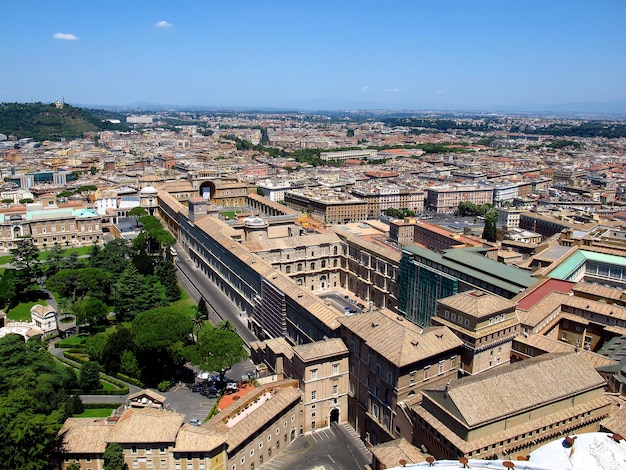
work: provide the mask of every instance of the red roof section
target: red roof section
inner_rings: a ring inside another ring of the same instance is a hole
[[[553,292],[558,292],[567,294],[570,293],[575,283],[556,279],[548,279],[518,301],[517,308],[524,310],[528,310],[537,304],[546,297]]]

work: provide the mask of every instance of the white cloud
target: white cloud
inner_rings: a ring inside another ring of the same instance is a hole
[[[158,22],[157,22],[155,26],[161,28],[171,28],[173,25],[167,21],[163,20]]]
[[[392,88],[390,89],[385,89],[385,92],[394,93],[396,93],[402,91],[398,88]]]
[[[53,38],[57,39],[66,40],[77,40],[79,39],[76,35],[68,33],[55,33],[53,36]]]
[[[374,88],[373,88],[369,86],[363,86],[361,89],[361,91],[365,92],[370,91],[374,91]]]

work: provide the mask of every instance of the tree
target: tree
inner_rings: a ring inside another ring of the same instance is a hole
[[[132,261],[135,266],[140,274],[145,275],[153,275],[154,271],[153,259],[146,252],[144,247],[142,246],[138,251],[132,258]]]
[[[81,470],[80,465],[77,463],[73,463],[66,467],[64,468],[67,470]]]
[[[80,369],[78,378],[79,386],[83,391],[91,391],[96,390],[101,388],[100,383],[100,365],[92,360],[87,362],[83,363]]]
[[[124,457],[123,448],[120,444],[116,443],[109,443],[103,455],[104,470],[127,470],[128,466],[124,462]]]
[[[129,352],[134,356],[135,352],[134,335],[128,328],[122,326],[118,326],[115,331],[108,335],[106,343],[103,348],[102,353],[102,358],[99,362],[103,365],[105,371],[109,374],[115,374],[119,372],[122,367],[122,359],[125,353]]]
[[[257,187],[256,190],[257,195],[263,196],[263,197],[265,196],[265,192],[264,191],[261,187]]]
[[[87,324],[91,327],[95,326],[102,325],[106,322],[108,309],[105,303],[99,299],[91,297],[88,297],[80,301],[79,301],[74,304],[74,312],[76,316],[76,325],[83,325]]]
[[[132,263],[131,263],[120,276],[116,286],[116,301],[115,309],[118,316],[117,320],[120,321],[126,318],[131,319],[139,313],[164,303],[161,294],[151,282],[145,277],[140,274]]]
[[[111,298],[111,291],[112,275],[103,269],[95,268],[80,268],[78,269],[64,269],[55,274],[46,281],[46,285],[49,290],[57,293],[59,296],[71,299],[74,302],[88,296],[104,301]]]
[[[155,269],[155,273],[161,284],[165,289],[165,294],[170,303],[181,299],[181,292],[176,275],[176,268],[171,259],[167,257],[160,257],[157,265]]]
[[[483,233],[482,238],[490,242],[495,242],[497,239],[497,232],[496,225],[497,215],[497,211],[493,210],[485,214],[485,221]]]
[[[174,366],[184,361],[181,353],[192,331],[192,322],[190,318],[171,307],[162,307],[138,313],[131,325],[131,330],[134,335],[134,342],[137,349],[137,358],[142,369],[142,378],[146,383],[157,384],[162,380],[171,378]]]
[[[139,227],[139,219],[148,215],[148,214],[144,207],[138,206],[133,208],[129,211],[129,216],[131,216],[135,218],[136,223],[136,227]]]
[[[12,307],[18,303],[17,298],[16,284],[15,277],[15,270],[11,269],[6,269],[0,280],[0,305],[4,307]]]
[[[207,306],[205,299],[201,296],[198,303],[197,309],[198,313],[200,313],[202,317],[203,318],[207,320],[209,319],[209,314]]]
[[[206,323],[199,333],[196,344],[189,346],[186,351],[187,357],[190,362],[203,370],[212,371],[220,371],[228,369],[248,356],[244,346],[243,340],[234,332],[213,327],[210,323]]]
[[[37,279],[41,275],[41,270],[38,261],[39,251],[30,238],[23,238],[15,241],[15,245],[10,251],[13,256],[11,263],[17,271],[16,282],[16,287],[19,294],[25,292],[32,286],[32,281]]]
[[[107,344],[110,333],[106,332],[102,332],[90,337],[86,340],[85,345],[85,349],[91,361],[95,361],[102,364],[105,352],[105,348]]]
[[[234,332],[236,333],[236,327],[234,323],[230,320],[222,320],[217,324],[216,328],[220,330]]]
[[[0,339],[0,443],[0,460],[2,468],[36,470],[52,468],[50,464],[53,453],[57,450],[60,440],[58,433],[63,421],[67,417],[69,388],[74,386],[72,374],[67,372],[68,368],[55,362],[39,341],[31,340],[26,344],[20,335],[9,334]]]
[[[91,267],[104,269],[106,271],[115,275],[121,274],[127,266],[132,255],[130,247],[125,239],[114,239],[105,244],[101,250],[93,250],[92,255],[89,259],[89,263]]]
[[[61,247],[56,241],[50,250],[48,254],[46,275],[49,277],[57,273],[62,267],[64,258],[63,255],[64,250]]]

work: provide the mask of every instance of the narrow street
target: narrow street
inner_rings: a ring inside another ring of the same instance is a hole
[[[211,323],[215,324],[223,320],[231,320],[236,327],[237,332],[247,346],[248,344],[259,339],[247,328],[247,323],[245,318],[235,304],[199,270],[197,269],[184,250],[179,244],[175,244],[174,246],[178,253],[177,260],[177,272],[178,280],[193,300],[197,303],[201,296],[205,298],[209,312],[209,319]]]

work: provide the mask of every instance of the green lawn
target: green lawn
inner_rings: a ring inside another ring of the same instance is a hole
[[[46,305],[46,300],[39,300],[35,302],[21,303],[12,309],[7,312],[7,316],[9,320],[31,322],[31,317],[30,310],[33,306],[37,304],[42,305]]]
[[[228,220],[235,220],[236,218],[236,214],[239,214],[245,212],[243,211],[223,211],[225,212],[220,212],[220,215],[224,217],[224,218],[228,218]]]
[[[116,390],[120,390],[120,388],[107,381],[103,380],[100,380],[100,383],[103,390],[107,390],[111,391]]]
[[[189,296],[187,292],[181,287],[181,294],[182,292],[181,300],[171,303],[170,306],[190,317],[195,319],[196,309],[197,305]]]
[[[74,415],[74,417],[85,418],[105,418],[110,416],[112,412],[116,408],[95,408],[91,409],[85,409],[82,414]]]
[[[7,264],[11,262],[13,258],[13,256],[11,255],[7,255],[3,256],[0,256],[0,264]]]
[[[70,348],[82,346],[85,342],[89,336],[87,335],[78,335],[76,336],[72,336],[63,340],[58,343],[58,346],[64,348]]]
[[[63,251],[63,256],[69,256],[74,253],[78,256],[89,255],[92,251],[92,246],[87,246],[72,248],[64,248],[62,245]],[[46,260],[49,255],[50,247],[49,245],[45,251],[40,251],[39,256],[39,260]],[[9,257],[9,263],[10,261],[12,257]]]

